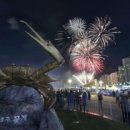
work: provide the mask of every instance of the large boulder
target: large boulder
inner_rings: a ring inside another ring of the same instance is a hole
[[[43,98],[37,90],[32,87],[24,86],[17,86],[13,85],[2,89],[0,91],[0,130],[62,130],[64,129],[58,117],[53,108],[46,110],[44,108],[44,100]]]
[[[0,130],[16,130],[14,129],[21,130],[35,130],[39,128],[41,117],[42,113],[44,113],[44,103],[42,98],[38,91],[31,87],[23,86],[11,86],[6,88],[5,88],[0,91]]]
[[[58,117],[54,109],[55,108],[50,108],[52,109],[47,110],[43,113],[42,118],[40,123],[40,127],[39,130],[64,130],[63,126]]]

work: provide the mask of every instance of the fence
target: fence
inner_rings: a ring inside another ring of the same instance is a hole
[[[130,124],[130,105],[129,107],[127,106],[126,108],[126,102],[124,105],[123,103],[120,105],[119,105],[114,102],[106,101],[102,101],[102,105],[99,101],[98,103],[98,100],[93,100],[93,99],[89,101],[87,105],[87,108],[85,108],[89,110],[87,112],[90,114],[101,116],[105,118],[112,119],[110,120],[115,120],[120,122],[124,122],[125,123]],[[74,103],[68,104],[66,99],[65,99],[63,104],[59,106],[61,107],[59,108],[63,108],[68,110],[72,110],[84,112],[83,108],[83,104],[82,106],[79,104]]]
[[[124,123],[130,124],[130,104],[125,103],[127,104],[122,103],[121,106],[122,114],[122,118]]]
[[[113,120],[122,121],[122,116],[120,108],[118,108],[116,104],[106,101],[102,101],[102,104],[96,100],[91,100],[89,103],[89,112],[93,114],[97,114],[106,118],[113,119]]]
[[[122,114],[121,109],[117,106],[118,105],[107,101],[102,101],[102,104],[101,104],[96,100],[91,100],[87,105],[88,113],[100,116],[102,116],[109,119],[120,121],[122,121]],[[64,109],[75,110],[84,112],[83,111],[83,107],[82,105],[82,110],[80,110],[80,106],[74,105],[72,105],[68,107],[68,105],[65,101]]]

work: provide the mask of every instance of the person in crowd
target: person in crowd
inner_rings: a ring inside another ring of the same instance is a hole
[[[88,113],[88,94],[85,90],[82,95],[83,108],[83,111],[86,112],[87,111]]]
[[[55,108],[58,109],[60,108],[60,91],[59,89],[56,93],[56,99]]]
[[[71,110],[72,111],[74,107],[74,94],[72,90],[68,93],[67,99],[68,103],[68,110]]]
[[[64,109],[64,103],[65,105],[64,100],[65,95],[63,91],[61,91],[60,96],[60,108],[63,109]]]
[[[103,113],[103,104],[102,106],[103,97],[101,91],[99,91],[98,96],[98,106],[99,112]]]
[[[90,102],[91,98],[91,94],[89,90],[88,92],[88,99]]]
[[[79,96],[79,109],[82,113],[82,107],[83,103],[82,98],[82,94],[79,93],[78,98]]]
[[[69,111],[70,107],[70,91],[68,91],[67,98],[67,108]]]
[[[113,90],[112,92],[112,96],[115,97],[115,91]]]
[[[119,104],[119,97],[120,95],[118,89],[116,92],[116,103]]]
[[[74,110],[76,110],[76,90],[73,91],[73,97],[74,95],[73,99],[74,97],[73,109]]]
[[[89,110],[89,106],[91,98],[91,93],[92,92],[88,91],[88,103],[87,106]]]
[[[79,106],[79,93],[80,92],[76,91],[75,96],[75,109],[78,110]]]
[[[130,96],[128,92],[128,122],[130,126]]]
[[[130,98],[127,94],[121,93],[121,108],[122,114],[123,122],[126,123],[130,124]]]

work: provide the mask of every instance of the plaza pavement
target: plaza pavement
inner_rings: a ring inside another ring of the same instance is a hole
[[[103,111],[101,112],[99,112],[98,105],[97,95],[92,95],[91,98],[91,100],[89,104],[89,112],[96,113],[100,115],[103,115],[104,117],[119,121],[122,121],[122,115],[121,110],[117,104],[116,105],[116,101],[115,97],[107,96],[103,96]]]

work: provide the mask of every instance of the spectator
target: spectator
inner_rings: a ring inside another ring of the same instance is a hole
[[[116,102],[119,106],[119,97],[120,95],[118,89],[116,92]]]
[[[60,108],[63,109],[64,107],[64,98],[65,96],[63,91],[61,91],[60,96]]]
[[[79,107],[79,92],[76,92],[75,95],[76,109],[77,111]]]
[[[55,108],[58,109],[63,109],[64,107],[64,99],[65,95],[63,91],[59,90],[56,92],[56,101]]]
[[[72,112],[74,105],[74,95],[73,91],[70,91],[68,94],[67,98],[68,104],[68,110],[71,110]]]
[[[58,109],[60,108],[60,91],[59,89],[56,93],[56,101],[55,108]]]
[[[101,91],[98,93],[98,106],[99,112],[103,113],[103,108],[102,103],[103,97]]]
[[[82,107],[83,103],[82,100],[82,94],[79,94],[79,103],[80,111],[82,111]]]
[[[112,91],[112,94],[114,98],[115,96],[115,91]]]
[[[122,94],[121,97],[121,109],[123,118],[123,122],[127,123],[127,97]]]
[[[126,96],[123,92],[121,95],[121,108],[123,119],[124,124],[125,123],[129,123],[130,125],[130,100],[127,94]]]
[[[128,120],[130,126],[130,95],[128,95]]]
[[[90,102],[91,98],[91,94],[89,90],[88,92],[88,99]]]
[[[86,112],[86,109],[88,113],[88,93],[87,92],[83,92],[82,98],[83,106],[83,111]]]

